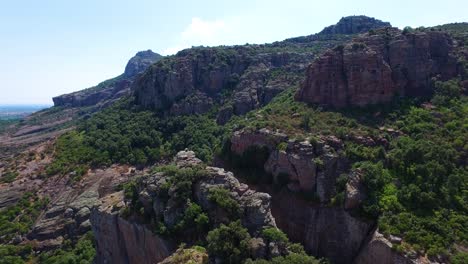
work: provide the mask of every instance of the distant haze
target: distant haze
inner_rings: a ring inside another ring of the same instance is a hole
[[[338,21],[342,16],[365,15],[389,22],[398,27],[411,26],[432,26],[452,22],[468,21],[468,1],[457,0],[379,1],[364,0],[356,1],[327,1],[293,0],[287,1],[253,0],[224,1],[204,0],[197,1],[111,0],[56,1],[52,0],[31,1],[3,1],[0,11],[0,59],[0,104],[52,104],[51,97],[93,86],[102,81],[121,74],[127,62],[137,51],[151,49],[155,52],[165,55],[173,54],[182,49],[199,45],[205,46],[271,42],[287,38],[313,34]]]
[[[52,105],[1,105],[0,103],[0,120],[4,120],[21,118],[26,116],[37,111],[50,107]]]

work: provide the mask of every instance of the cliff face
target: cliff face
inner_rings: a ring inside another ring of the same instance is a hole
[[[366,196],[362,189],[356,187],[360,183],[352,183],[357,181],[350,171],[349,163],[342,153],[343,143],[335,137],[324,137],[313,143],[307,141],[289,140],[287,135],[265,129],[253,132],[241,131],[235,133],[231,139],[231,150],[233,154],[241,157],[255,148],[267,148],[269,154],[263,166],[265,172],[272,175],[274,183],[286,184],[282,191],[272,193],[272,212],[278,226],[294,241],[302,243],[310,254],[330,259],[334,263],[348,263],[356,257],[361,247],[373,226],[373,222],[354,217],[350,214],[351,210],[358,207],[360,201],[359,197]],[[346,200],[354,200],[354,205],[347,208],[339,206],[330,207],[329,203],[336,193],[336,179],[343,173],[350,174],[348,181],[351,190],[346,193]],[[316,197],[312,202],[300,198],[300,193]],[[285,147],[277,147],[286,144]]]
[[[237,47],[195,48],[179,52],[176,56],[163,60],[156,64],[140,78],[134,84],[136,102],[144,107],[164,111],[174,115],[206,113],[215,104],[227,105],[227,116],[234,114],[243,114],[259,106],[267,103],[277,94],[286,88],[298,82],[306,64],[313,58],[313,54],[309,52],[304,53],[290,52],[274,52],[260,47],[250,46],[241,46]]]
[[[334,263],[351,263],[359,253],[361,248],[372,229],[374,223],[354,217],[347,211],[339,207],[333,207],[314,205],[303,200],[285,191],[273,196],[272,205],[273,214],[277,222],[278,227],[286,233],[294,241],[302,243],[309,254],[329,259]]]
[[[404,34],[399,29],[386,28],[359,36],[351,42],[328,51],[317,59],[308,67],[305,80],[296,95],[296,99],[305,102],[326,105],[335,107],[360,106],[390,101],[395,95],[418,96],[430,95],[432,91],[431,84],[431,77],[438,75],[443,79],[449,79],[457,76],[459,72],[456,59],[452,54],[455,44],[448,34],[436,31],[420,32],[409,32]]]
[[[232,212],[213,201],[210,197],[212,190],[221,188],[227,191],[228,197],[238,204],[240,222],[256,240],[258,253],[255,257],[266,257],[270,252],[269,247],[279,247],[272,242],[267,245],[260,236],[263,229],[267,227],[276,227],[275,221],[271,213],[271,198],[268,194],[252,190],[246,185],[239,182],[232,173],[216,167],[205,167],[201,177],[193,180],[187,190],[191,193],[187,201],[180,201],[185,193],[181,186],[177,186],[179,180],[175,181],[168,173],[160,172],[142,176],[136,180],[135,189],[138,204],[142,204],[140,209],[124,219],[120,213],[126,205],[122,192],[115,193],[100,199],[100,205],[93,209],[91,215],[92,229],[96,237],[97,253],[97,263],[157,263],[170,256],[181,242],[191,244],[200,238],[205,239],[207,229],[203,231],[194,225],[185,226],[181,231],[169,231],[163,235],[158,235],[148,229],[146,223],[160,223],[165,226],[166,230],[177,230],[182,222],[189,221],[185,215],[191,203],[196,203],[207,216],[211,225],[209,229],[231,222],[234,216]],[[192,151],[181,151],[175,156],[174,164],[178,169],[195,168],[203,165]],[[142,222],[142,215],[137,215],[142,211],[147,218]],[[286,250],[280,247],[280,253]]]
[[[80,107],[98,105],[96,104],[104,105],[130,93],[130,87],[135,78],[144,71],[152,64],[160,60],[162,56],[149,50],[139,52],[133,57],[130,59],[125,68],[125,72],[121,75],[112,79],[105,81],[94,87],[80,91],[55,97],[53,99],[54,105],[57,106]]]
[[[91,216],[92,228],[96,241],[97,246],[96,263],[132,263],[151,264],[160,262],[170,255],[175,246],[171,243],[161,238],[148,229],[143,225],[127,221],[120,217],[117,212],[112,212],[113,204],[108,202],[109,200],[113,201],[123,200],[122,193],[117,193],[103,199],[103,204],[98,208],[93,209]]]

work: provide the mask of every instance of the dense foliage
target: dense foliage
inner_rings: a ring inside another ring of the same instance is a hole
[[[60,249],[49,252],[44,253],[39,256],[39,263],[46,264],[92,264],[96,253],[94,242],[94,238],[91,232],[87,234],[80,238],[74,245],[70,243],[65,243]]]
[[[208,192],[210,192],[208,198],[210,201],[214,203],[221,208],[222,208],[227,211],[230,217],[235,219],[239,217],[240,213],[240,206],[238,202],[234,199],[231,197],[230,193],[227,189],[221,188],[213,188]]]
[[[0,216],[0,243],[7,242],[17,235],[21,235],[25,234],[29,231],[36,219],[39,215],[42,209],[44,209],[48,203],[48,198],[41,199],[29,192],[28,192],[23,195],[23,197],[14,205],[6,208],[1,211]]]
[[[468,243],[468,171],[466,167],[468,129],[468,103],[465,96],[461,96],[460,88],[455,80],[436,83],[436,93],[432,100],[433,107],[412,107],[407,114],[398,119],[395,124],[406,134],[392,141],[387,157],[385,166],[380,163],[364,163],[356,165],[366,171],[365,182],[370,192],[370,198],[363,210],[373,215],[381,214],[379,225],[382,232],[402,236],[413,248],[426,250],[429,255],[447,254],[450,247],[453,243]]]
[[[0,244],[0,264],[22,264],[31,259],[31,254],[33,253],[33,249],[31,245],[18,246],[14,245]]]
[[[172,157],[178,151],[188,148],[196,152],[198,157],[206,161],[210,160],[224,133],[224,129],[216,124],[215,120],[207,115],[199,116],[159,117],[156,113],[148,111],[140,111],[134,107],[130,99],[126,99],[109,108],[102,111],[82,122],[77,131],[72,131],[60,137],[57,141],[54,161],[47,170],[48,174],[65,173],[75,171],[78,176],[84,174],[89,167],[105,166],[114,163],[141,165],[151,164],[156,161]]]
[[[209,232],[207,236],[207,248],[210,255],[222,259],[226,263],[232,264],[236,263],[240,263],[249,256],[249,244],[250,236],[247,230],[241,225],[240,221],[236,221],[226,225],[222,224],[221,226]]]

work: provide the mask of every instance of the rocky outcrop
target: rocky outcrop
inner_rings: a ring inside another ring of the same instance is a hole
[[[303,244],[307,252],[315,256],[324,257],[328,259],[333,263],[350,263],[358,254],[362,245],[373,227],[373,222],[364,220],[354,217],[348,212],[342,208],[337,207],[319,206],[311,204],[286,191],[283,191],[278,194],[272,195],[272,208],[275,219],[279,228],[285,232],[291,240]]]
[[[157,63],[133,84],[136,102],[144,107],[168,112],[172,115],[200,114],[208,112],[214,105],[232,105],[232,114],[243,114],[259,106],[267,103],[278,93],[298,82],[299,79],[292,75],[299,76],[304,70],[306,65],[313,57],[313,53],[279,52],[274,52],[264,47],[239,46],[235,47],[224,47],[208,48],[198,47],[182,51],[173,57],[168,58]],[[272,73],[280,69],[284,75],[272,76]]]
[[[286,134],[265,129],[261,129],[253,132],[247,131],[236,131],[231,138],[230,150],[234,154],[242,157],[245,153],[253,148],[265,148],[269,151],[267,160],[263,166],[264,170],[272,175],[276,183],[282,182],[286,181],[289,189],[292,191],[300,191],[316,195],[323,204],[327,203],[336,193],[335,186],[336,178],[341,174],[349,171],[349,163],[342,153],[342,143],[337,138],[331,137],[325,137],[312,143],[308,140],[303,141],[294,139],[290,140]],[[332,144],[335,148],[331,147]]]
[[[208,256],[206,252],[201,249],[197,248],[188,248],[190,249],[179,248],[175,253],[158,264],[179,264],[183,263],[198,264],[207,264],[208,262]]]
[[[394,28],[384,28],[360,36],[344,46],[338,46],[328,51],[318,58],[308,67],[305,80],[295,96],[296,100],[335,107],[358,106],[389,102],[395,95],[416,96],[423,96],[432,94],[431,77],[438,75],[443,79],[449,79],[457,76],[459,72],[456,59],[452,54],[455,44],[448,34],[436,31],[420,32],[403,32]]]
[[[131,78],[143,72],[150,66],[154,63],[162,59],[164,57],[159,54],[155,53],[151,50],[145,50],[147,51],[142,51],[138,52],[135,56],[130,59],[125,67],[124,76],[128,78]]]
[[[362,172],[358,170],[355,170],[350,172],[345,188],[345,194],[344,209],[354,209],[358,208],[361,203],[363,202],[366,197],[364,184],[362,182]]]
[[[114,191],[113,189],[123,181],[126,181],[131,175],[129,168],[115,166],[102,170],[94,170],[89,172],[79,184],[69,185],[67,176],[51,177],[44,182],[40,182],[36,180],[32,184],[37,187],[39,185],[41,189],[36,191],[38,196],[51,198],[47,208],[38,218],[35,222],[31,230],[23,240],[33,241],[37,248],[41,250],[46,250],[55,249],[61,246],[64,241],[69,240],[73,241],[82,235],[91,230],[90,214],[93,208],[101,204],[101,198]]]
[[[53,98],[54,105],[59,106],[78,107],[100,105],[105,105],[121,97],[130,93],[130,86],[137,76],[147,69],[152,64],[160,60],[162,56],[149,50],[139,52],[133,57],[129,61],[126,66],[125,71],[122,75],[103,82],[96,86],[87,89],[72,93],[59,96]]]
[[[422,260],[420,261],[415,258],[411,259],[409,256],[404,256],[392,249],[392,243],[388,240],[381,234],[376,230],[371,236],[370,240],[366,244],[360,252],[354,262],[356,264],[372,264],[376,263],[389,264],[402,264],[425,263],[431,263],[427,261]]]
[[[364,33],[370,30],[386,27],[390,27],[391,25],[390,23],[379,20],[371,17],[363,16],[350,16],[341,18],[337,24],[329,26],[323,29],[318,35],[341,34],[349,34]]]
[[[180,169],[201,169],[199,177],[194,178],[191,187],[184,191],[174,182],[173,175],[168,172],[159,172],[148,175],[142,176],[136,180],[135,191],[138,195],[138,202],[142,206],[141,211],[151,218],[145,222],[161,223],[169,230],[175,227],[184,217],[185,211],[191,203],[197,203],[208,216],[211,228],[232,222],[232,213],[225,208],[221,207],[210,198],[211,190],[216,189],[223,189],[228,191],[229,198],[233,199],[239,206],[239,212],[237,212],[242,224],[252,236],[260,239],[261,231],[266,227],[277,227],[270,208],[271,200],[270,195],[249,189],[247,185],[241,183],[234,177],[233,173],[217,167],[205,167],[192,151],[181,151],[176,156],[173,163]],[[125,206],[121,191],[101,199],[100,205],[92,210],[91,217],[92,228],[96,238],[97,250],[97,263],[157,263],[172,254],[180,243],[193,243],[200,237],[205,237],[206,233],[200,234],[201,231],[192,226],[187,227],[179,233],[173,233],[169,236],[157,235],[147,229],[146,224],[136,215],[130,215],[125,219],[118,215]],[[258,252],[268,253],[267,245],[263,244],[263,248],[257,248]],[[182,200],[187,190],[191,193],[188,200]]]
[[[150,230],[143,225],[127,221],[118,215],[118,203],[122,201],[123,197],[122,193],[116,193],[102,199],[102,206],[93,209],[91,216],[92,229],[94,234],[97,246],[96,259],[96,263],[131,263],[152,264],[160,262],[170,255],[174,251],[174,246],[171,242],[167,241],[156,235]]]
[[[289,139],[287,135],[265,129],[257,131],[250,131],[244,130],[235,132],[231,139],[230,151],[238,159],[249,158],[248,153],[260,148],[268,149],[268,157],[263,165],[264,171],[273,176],[273,181],[284,187],[278,192],[270,192],[272,199],[272,212],[278,227],[286,233],[292,241],[299,242],[304,245],[307,252],[316,256],[329,258],[334,263],[348,263],[357,256],[361,247],[374,225],[373,221],[362,219],[351,214],[353,209],[358,208],[365,196],[365,191],[362,186],[359,171],[350,171],[349,163],[342,153],[343,143],[338,138],[331,136],[325,136],[312,140],[299,140]],[[337,178],[344,173],[348,174],[345,197],[345,205],[330,206],[330,202],[337,193],[336,186]]]

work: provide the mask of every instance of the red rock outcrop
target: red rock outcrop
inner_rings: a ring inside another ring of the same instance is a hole
[[[132,263],[151,264],[160,262],[170,255],[174,250],[174,245],[156,235],[144,226],[136,223],[129,222],[118,216],[118,212],[112,212],[112,206],[109,205],[116,201],[105,201],[106,197],[99,209],[96,208],[92,210],[91,217],[92,226],[97,245],[96,263]],[[113,198],[118,199],[108,199],[117,201],[123,199],[121,192],[120,195],[114,194]]]
[[[448,34],[436,31],[404,33],[396,28],[385,28],[372,33],[363,34],[344,46],[339,46],[326,52],[309,66],[306,74],[306,78],[296,95],[296,100],[339,108],[349,106],[363,106],[372,104],[389,102],[396,95],[415,96],[430,95],[432,91],[431,84],[431,78],[439,74],[442,79],[449,79],[458,76],[457,61],[451,54],[456,44]]]

